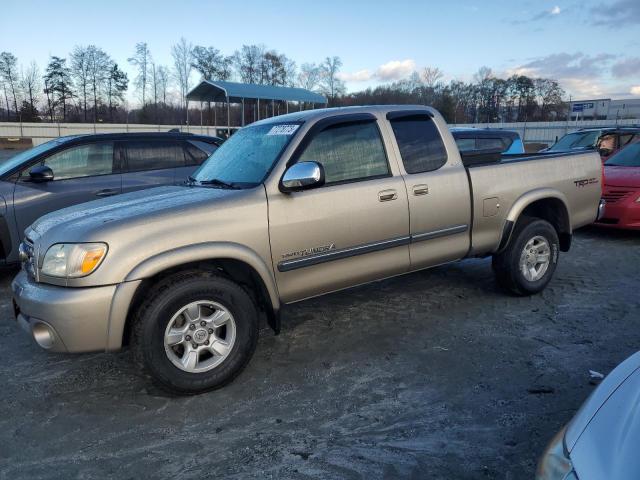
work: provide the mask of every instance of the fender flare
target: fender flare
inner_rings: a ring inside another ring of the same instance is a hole
[[[121,346],[130,306],[138,286],[144,279],[149,278],[168,269],[195,262],[222,259],[236,260],[245,263],[255,271],[263,282],[274,312],[277,316],[280,309],[280,300],[273,272],[257,253],[251,249],[243,245],[231,242],[208,242],[176,248],[153,256],[143,261],[130,270],[116,292],[112,305],[109,321],[107,350],[117,350]]]
[[[525,193],[518,198],[512,205],[506,216],[502,234],[497,251],[498,253],[504,250],[509,243],[514,226],[524,210],[530,205],[539,200],[552,199],[560,201],[564,207],[566,216],[566,223],[565,228],[568,235],[572,234],[570,211],[568,207],[568,201],[565,195],[558,190],[551,188],[539,188]]]

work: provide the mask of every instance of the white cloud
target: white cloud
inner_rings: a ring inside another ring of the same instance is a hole
[[[552,15],[557,15],[561,13],[561,8],[557,5],[553,7],[549,13]]]
[[[638,86],[632,86],[630,90],[630,92],[632,95],[636,95],[640,96],[640,85],[636,85]]]
[[[337,77],[343,81],[352,83],[359,82],[366,82],[372,80],[378,80],[383,82],[399,80],[408,77],[412,72],[416,70],[416,62],[412,59],[407,59],[403,60],[393,60],[379,66],[373,74],[368,68],[353,72],[340,72]]]
[[[414,59],[406,59],[404,60],[394,60],[379,66],[376,72],[376,77],[383,81],[399,80],[408,76],[416,69],[416,65]]]
[[[369,70],[365,69],[350,73],[344,72],[337,73],[337,77],[341,80],[347,82],[364,82],[370,80],[372,76]]]

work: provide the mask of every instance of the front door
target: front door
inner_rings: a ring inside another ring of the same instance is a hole
[[[54,174],[54,180],[42,183],[34,183],[30,181],[28,172],[33,166],[21,173],[16,183],[14,194],[14,206],[17,227],[21,240],[25,229],[40,217],[50,212],[73,205],[114,195],[121,193],[121,177],[118,163],[115,159],[113,142],[94,142],[68,148],[53,154],[43,160],[43,164],[50,167]]]
[[[407,190],[410,213],[410,226],[411,242],[410,253],[412,269],[419,269],[462,258],[467,254],[470,244],[471,205],[469,181],[464,167],[459,158],[449,158],[441,136],[432,118],[425,113],[418,114],[400,111],[389,114],[389,123],[396,140],[396,154],[400,159]],[[451,142],[452,148],[456,148],[455,143]]]
[[[310,138],[303,140],[306,147],[294,157],[293,161],[316,161],[324,166],[326,185],[311,190],[289,193],[276,192],[269,195],[269,227],[272,250],[272,257],[280,295],[284,302],[289,302],[407,271],[409,266],[408,239],[409,220],[406,193],[402,178],[391,168],[375,118],[364,121],[335,120],[310,134]]]

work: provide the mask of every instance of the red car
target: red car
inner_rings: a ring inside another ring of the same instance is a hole
[[[604,175],[603,198],[606,202],[603,216],[597,223],[598,225],[626,229],[640,230],[640,141],[627,146],[608,159],[604,165]]]

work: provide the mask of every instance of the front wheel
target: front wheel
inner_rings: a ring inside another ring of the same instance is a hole
[[[132,348],[136,359],[163,388],[176,393],[191,394],[221,387],[237,376],[249,361],[256,347],[258,335],[258,316],[254,303],[242,287],[225,278],[198,271],[177,274],[165,279],[153,288],[154,294],[144,302],[134,319],[132,342]]]
[[[550,281],[557,266],[559,247],[558,235],[554,227],[548,222],[539,218],[525,217],[519,220],[513,232],[511,240],[504,251],[493,256],[492,264],[498,284],[508,291],[517,295],[530,295],[542,291]]]

